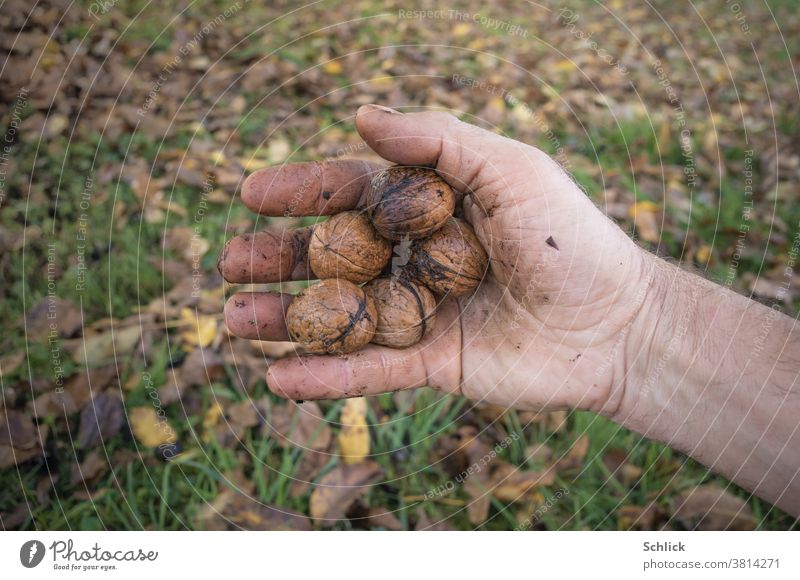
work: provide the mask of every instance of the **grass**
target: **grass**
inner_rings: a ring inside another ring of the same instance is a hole
[[[44,271],[48,258],[45,240],[51,237],[65,241],[54,246],[54,261],[65,269],[55,291],[59,296],[83,304],[87,323],[111,315],[122,318],[170,289],[147,256],[160,256],[165,224],[150,224],[141,218],[135,193],[118,177],[94,186],[87,216],[86,263],[95,273],[81,292],[76,288],[77,268],[74,262],[74,244],[82,214],[80,198],[92,169],[130,159],[143,159],[150,165],[161,150],[185,149],[194,137],[182,131],[159,142],[138,131],[111,141],[92,134],[68,141],[62,137],[49,141],[23,140],[14,145],[19,174],[36,175],[36,196],[28,200],[20,189],[11,189],[2,209],[3,226],[11,231],[42,236],[8,258],[13,278],[4,281],[0,313],[0,326],[13,329],[20,315],[48,293]],[[116,466],[93,487],[91,500],[74,496],[70,468],[84,454],[71,443],[75,435],[61,422],[51,421],[53,447],[49,464],[37,460],[0,472],[0,513],[27,501],[31,515],[19,526],[23,529],[148,529],[171,530],[192,528],[199,511],[217,496],[229,475],[241,469],[254,484],[257,500],[308,513],[308,495],[293,499],[289,491],[298,463],[298,451],[280,447],[274,440],[249,431],[237,448],[196,442],[202,415],[185,417],[177,405],[167,408],[172,424],[178,428],[185,451],[174,463],[160,462],[144,451],[145,460]],[[545,442],[559,455],[567,451],[582,434],[592,442],[583,469],[540,490],[543,501],[565,488],[570,491],[542,515],[541,524],[550,529],[617,529],[616,509],[624,505],[644,505],[653,500],[666,507],[680,491],[709,480],[723,481],[702,466],[663,445],[649,441],[591,413],[571,413],[566,428],[552,433],[542,425],[522,425],[518,413],[511,411],[502,419],[506,430],[520,434],[520,440],[502,452],[503,459],[524,466],[526,446]],[[433,520],[445,518],[458,529],[472,529],[462,505],[469,500],[463,491],[427,502],[413,500],[449,480],[442,466],[433,459],[436,438],[452,433],[468,402],[423,389],[416,400],[417,412],[410,414],[388,394],[377,397],[369,417],[374,458],[383,467],[388,483],[374,487],[364,500],[368,505],[391,509],[406,528],[419,509]],[[631,122],[612,127],[593,127],[581,143],[564,128],[553,127],[560,143],[622,176],[622,186],[645,198],[630,174],[630,154],[646,155],[652,164],[682,162],[680,149],[660,150],[656,133],[648,123]],[[681,230],[695,232],[701,241],[723,249],[734,244],[743,211],[742,180],[735,175],[724,180],[720,188],[721,206],[696,199],[689,220],[668,204],[665,209]],[[172,35],[157,18],[140,17],[127,29],[128,41],[150,44],[149,53],[168,50]],[[264,102],[243,118],[237,134],[246,147],[263,146],[275,113]],[[48,377],[48,353],[45,344],[28,344],[20,333],[9,332],[2,337],[3,353],[26,348],[34,378]],[[626,487],[610,477],[602,458],[612,449],[627,450],[632,464],[642,469],[641,479]],[[216,205],[200,226],[202,235],[220,246],[227,222],[247,215],[243,208]],[[797,529],[792,519],[757,498],[748,499],[762,529]],[[169,192],[176,204],[187,209],[187,217],[172,213],[166,226],[189,225],[197,202],[197,189],[179,183]],[[165,382],[169,367],[180,362],[164,341],[147,367],[156,388]],[[517,526],[517,508],[493,500],[491,515],[481,529],[508,529]],[[283,48],[276,57],[294,63],[300,71],[315,64],[320,51],[311,44]],[[208,408],[215,397],[242,399],[231,376],[202,388],[202,409]],[[37,484],[49,472],[58,477],[57,498],[43,505],[37,498]],[[787,239],[797,233],[800,205],[783,202],[778,210],[789,227]],[[129,432],[103,442],[106,456],[135,447]],[[592,197],[603,189],[595,177],[577,167],[572,173]],[[279,46],[295,32],[286,18],[273,28],[270,46]],[[342,104],[318,118],[319,127],[334,125],[353,132],[352,126],[338,125]],[[665,232],[665,250],[672,255],[680,254],[683,240]],[[740,261],[738,275],[761,270],[761,260],[746,258]],[[127,405],[143,404],[147,396],[141,383],[128,394]],[[278,403],[261,380],[250,397]],[[797,116],[782,114],[780,130],[797,133]],[[67,38],[78,41],[88,33],[86,25],[74,24],[67,32]],[[387,42],[375,27],[363,32],[365,44]],[[326,402],[321,405],[328,419],[337,418],[342,402]],[[465,61],[460,73],[482,77],[479,63]],[[243,44],[233,58],[244,58],[264,50]],[[709,268],[710,275],[724,276],[726,264],[721,258]],[[125,12],[132,18],[146,2],[126,3]],[[228,4],[215,3],[202,9],[212,17]],[[201,266],[207,271],[214,269],[215,246]],[[25,378],[21,371],[2,378],[3,386]],[[765,233],[771,224],[757,223],[755,233]],[[122,382],[142,369],[128,368]],[[293,144],[303,136],[286,131]],[[251,105],[259,95],[245,95]]]

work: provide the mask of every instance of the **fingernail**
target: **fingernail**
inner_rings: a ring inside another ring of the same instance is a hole
[[[373,111],[379,111],[387,113],[399,115],[403,115],[403,113],[394,109],[379,105],[374,104],[363,105],[362,109],[365,109]]]

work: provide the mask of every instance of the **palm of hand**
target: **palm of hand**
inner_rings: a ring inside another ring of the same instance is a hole
[[[370,147],[387,160],[405,165],[433,165],[454,188],[470,193],[463,199],[464,214],[490,255],[490,272],[473,295],[443,301],[432,332],[419,344],[400,351],[373,345],[345,357],[310,356],[279,360],[268,369],[269,388],[282,395],[302,399],[363,395],[426,385],[507,406],[523,408],[601,407],[620,376],[625,329],[642,304],[647,286],[641,253],[620,229],[607,219],[586,197],[556,163],[540,151],[437,113],[404,115],[373,108],[361,108],[355,123]],[[285,166],[250,177],[242,195],[249,208],[268,215],[300,215],[329,214],[356,207],[373,168],[362,162],[335,162],[309,177],[309,166]],[[280,237],[241,236],[229,242],[220,261],[220,269],[228,281],[271,282],[302,277],[308,272],[299,230]],[[259,293],[235,294],[226,304],[226,322],[233,333],[248,338],[284,341],[287,337],[283,316],[291,296]],[[263,257],[260,276],[256,280],[254,263]]]

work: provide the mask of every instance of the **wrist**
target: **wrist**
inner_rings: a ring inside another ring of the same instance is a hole
[[[700,299],[704,290],[697,285],[701,279],[641,249],[644,264],[643,301],[626,335],[611,397],[600,413],[617,422],[640,433],[647,432],[650,437],[661,438],[659,432],[652,432],[660,424],[670,425],[671,419],[664,412],[670,404],[674,409],[683,402],[677,393],[670,388],[676,375],[685,377],[687,373],[701,375],[704,367],[698,360],[691,364],[697,353],[695,330],[698,326]]]

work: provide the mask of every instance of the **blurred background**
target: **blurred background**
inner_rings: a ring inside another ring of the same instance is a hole
[[[225,299],[235,288],[222,282],[214,265],[224,241],[239,233],[293,224],[251,215],[236,200],[243,177],[256,168],[286,162],[352,157],[375,159],[352,127],[356,107],[373,102],[406,110],[443,109],[491,130],[537,145],[556,157],[596,203],[647,248],[794,316],[800,296],[800,279],[793,269],[800,242],[800,86],[797,75],[800,17],[792,0],[722,1],[437,2],[426,5],[372,1],[311,3],[227,1],[46,1],[34,3],[9,0],[0,13],[0,301],[0,525],[4,529],[755,529],[792,529],[793,519],[680,454],[589,413],[534,413],[509,411],[424,389],[344,402],[290,403],[271,396],[263,380],[267,362],[292,351],[288,344],[247,342],[228,336],[220,315]]]

